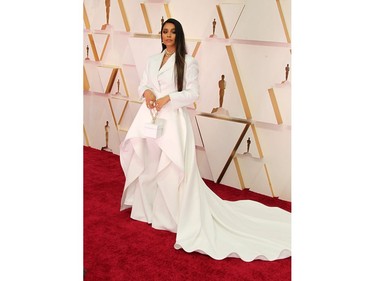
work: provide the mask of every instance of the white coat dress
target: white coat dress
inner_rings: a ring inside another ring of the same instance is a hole
[[[164,52],[149,58],[138,90],[141,97],[145,89],[151,89],[158,98],[169,95],[171,99],[158,114],[157,118],[164,121],[163,134],[155,139],[145,137],[143,129],[145,124],[151,122],[152,117],[144,101],[120,146],[120,159],[126,178],[120,210],[131,208],[131,218],[151,224],[155,228],[176,232],[175,248],[191,252],[196,251],[218,260],[230,257],[236,257],[248,262],[257,259],[273,261],[291,256],[291,213],[276,207],[269,207],[255,201],[243,200],[232,202],[221,199],[207,187],[200,175],[196,161],[194,135],[186,108],[199,98],[199,85],[198,80],[199,72],[197,60],[186,54],[184,90],[178,93],[175,82],[174,73],[175,54],[160,68]]]

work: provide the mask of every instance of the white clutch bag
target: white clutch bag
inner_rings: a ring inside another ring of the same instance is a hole
[[[145,123],[143,129],[143,133],[145,137],[154,138],[158,138],[162,135],[163,131],[164,121],[163,119],[157,119],[157,112],[154,114],[152,110],[150,109],[151,114],[152,118],[152,122],[148,123]]]

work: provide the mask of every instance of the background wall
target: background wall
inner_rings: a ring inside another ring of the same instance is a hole
[[[160,36],[161,19],[176,18],[183,25],[189,53],[199,61],[200,71],[200,99],[189,109],[195,135],[198,164],[202,177],[240,189],[245,189],[291,201],[291,91],[292,69],[291,65],[290,0],[258,0],[228,1],[196,0],[146,1],[110,0],[109,26],[106,26],[106,11],[105,0],[83,0],[83,54],[84,124],[84,145],[100,149],[106,146],[115,154],[119,154],[119,147],[140,105],[137,93],[137,87],[148,57],[161,51]],[[219,107],[219,89],[218,85],[221,75],[225,75],[226,85],[223,108],[229,112],[229,116],[212,114],[212,109]],[[290,70],[287,82],[285,68],[288,63]],[[246,153],[248,137],[251,141],[249,153]],[[108,140],[106,144],[106,128],[108,133]],[[213,26],[214,19],[216,24],[214,33]]]

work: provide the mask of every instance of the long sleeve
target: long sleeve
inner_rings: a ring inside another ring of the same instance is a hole
[[[176,91],[169,94],[171,106],[176,109],[182,107],[191,105],[195,101],[199,98],[199,80],[198,82],[199,75],[199,71],[198,62],[195,58],[191,58],[191,59],[187,61],[187,65],[185,77],[185,88],[180,92]]]
[[[149,85],[148,84],[149,79],[148,78],[149,65],[149,61],[148,61],[139,85],[138,88],[138,94],[140,98],[143,98],[143,94],[145,90],[150,89],[152,90],[152,87]]]

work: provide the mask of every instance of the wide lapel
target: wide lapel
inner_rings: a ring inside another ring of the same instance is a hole
[[[174,67],[175,59],[175,52],[160,69],[159,71],[159,75],[165,72],[166,71],[167,71]],[[164,55],[164,51],[162,54]],[[161,64],[161,61],[160,62]],[[160,65],[159,66],[160,68]]]

